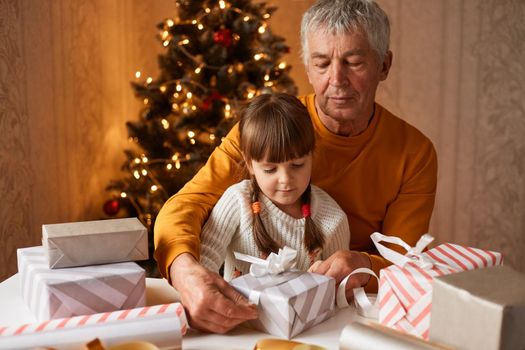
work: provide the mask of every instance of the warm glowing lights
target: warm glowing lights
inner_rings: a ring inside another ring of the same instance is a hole
[[[269,81],[270,79],[269,75],[267,74],[265,74],[264,79],[265,81]]]
[[[140,71],[136,71],[135,74],[135,76],[137,79],[141,77],[141,72]]]
[[[146,176],[148,173],[146,169],[142,169],[141,174],[144,176]]]
[[[135,164],[140,164],[141,163],[141,159],[139,158],[135,158],[134,161]]]
[[[127,198],[127,193],[125,192],[121,192],[120,196],[122,197],[120,198]]]
[[[186,94],[187,99],[191,99],[193,95],[191,94],[193,93],[189,92]]]
[[[162,85],[163,86],[160,86],[159,90],[164,93],[164,91],[165,93],[167,89],[166,86]]]
[[[261,25],[258,29],[258,33],[261,34],[265,33],[266,29],[266,25]]]
[[[146,156],[142,156],[142,161],[143,163],[147,163],[148,162],[148,158]]]
[[[196,111],[197,107],[194,105],[192,105],[191,108],[192,111]]]
[[[199,23],[197,27],[199,30],[203,30],[204,28],[204,26],[203,25]]]
[[[255,96],[255,92],[253,91],[249,91],[247,95],[248,100],[249,99],[251,99]]]
[[[169,26],[167,27],[172,27],[174,25],[174,21],[172,19],[168,19],[166,22],[166,24]]]
[[[166,47],[168,46],[170,41],[169,40],[165,40],[163,43],[163,46]]]
[[[263,15],[263,18],[266,19],[270,18],[271,15],[268,13],[267,13]]]
[[[214,134],[210,134],[209,137],[209,139],[213,141],[214,139],[215,141],[216,136]]]
[[[149,84],[153,81],[153,78],[152,77],[148,77],[146,80],[146,83]]]
[[[198,74],[201,72],[202,68],[201,67],[197,67],[195,70],[195,73]]]
[[[232,117],[231,116],[231,108],[230,104],[226,104],[225,106],[225,110],[224,114],[226,118]]]
[[[280,64],[279,62],[278,68],[281,69],[285,69],[287,65],[286,62],[281,62]]]
[[[219,2],[219,6],[221,9],[225,9],[226,7],[225,1],[224,0],[220,0]]]
[[[190,41],[190,40],[186,38],[187,39],[184,39],[180,41],[179,42],[180,45],[185,45],[189,43]]]
[[[191,23],[195,25],[196,23],[197,25],[197,20],[194,19]]]
[[[162,125],[164,129],[169,129],[169,125],[170,126],[168,121],[167,120],[163,118],[161,121]]]
[[[175,166],[176,169],[180,169],[181,168],[181,164],[180,161],[176,161]]]
[[[143,102],[146,106],[149,102],[149,99],[148,98],[144,98]]]
[[[250,17],[248,16],[246,16],[242,19],[246,22],[248,22],[250,19]]]
[[[166,166],[167,171],[168,170],[172,170],[173,166],[173,164],[172,163],[168,163]]]
[[[138,170],[135,170],[133,173],[133,175],[137,180],[140,179],[140,174]]]
[[[205,12],[209,14],[211,11],[211,9],[210,8],[206,8],[205,11]]]
[[[259,53],[257,54],[255,54],[254,57],[255,60],[258,61],[263,57],[263,54]]]
[[[154,192],[158,190],[158,186],[156,185],[152,185],[150,188],[152,192]]]
[[[167,31],[163,31],[161,36],[162,40],[166,40],[168,38],[169,34],[169,32]]]
[[[173,161],[177,161],[179,158],[179,153],[175,153],[172,157],[172,159]]]
[[[177,84],[176,87],[176,91],[178,92],[182,91],[182,86],[179,84]]]
[[[195,136],[195,132],[191,131],[188,131],[187,134],[189,138],[194,138]]]
[[[195,145],[196,142],[195,139],[190,139],[190,143],[193,145]]]

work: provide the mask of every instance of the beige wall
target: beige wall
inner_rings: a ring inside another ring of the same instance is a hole
[[[98,219],[102,216],[101,205],[106,198],[104,188],[110,179],[118,176],[126,141],[125,121],[137,118],[140,106],[128,84],[137,69],[148,75],[156,75],[156,55],[161,47],[155,38],[157,22],[173,14],[174,1],[108,0],[4,0],[0,4],[0,186],[2,201],[0,205],[0,281],[16,272],[16,248],[38,244],[43,223]],[[393,111],[418,127],[430,137],[437,148],[439,160],[439,184],[437,201],[431,231],[441,241],[450,241],[503,251],[508,264],[525,271],[525,77],[524,51],[525,23],[525,2],[517,0],[378,0],[391,17],[394,64],[389,78],[380,88],[378,100]],[[270,3],[279,7],[272,21],[272,30],[286,38],[293,51],[288,60],[294,67],[293,76],[302,94],[310,91],[298,53],[299,45],[298,35],[300,15],[313,1],[274,0]]]

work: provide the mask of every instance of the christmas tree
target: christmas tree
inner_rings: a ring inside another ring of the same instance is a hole
[[[104,212],[109,216],[137,216],[149,229],[151,246],[154,220],[165,201],[179,190],[199,169],[237,120],[239,109],[256,95],[278,91],[296,94],[296,88],[289,75],[290,66],[281,59],[289,50],[282,37],[272,34],[267,22],[276,8],[247,0],[213,1],[177,0],[177,17],[166,19],[158,25],[159,32],[158,37],[165,49],[158,59],[160,73],[157,78],[141,79],[140,71],[135,74],[139,82],[132,83],[135,95],[145,103],[137,121],[126,122],[127,129],[133,148],[125,150],[126,160],[122,167],[125,174],[123,178],[110,183],[107,188],[112,197],[104,203]]]

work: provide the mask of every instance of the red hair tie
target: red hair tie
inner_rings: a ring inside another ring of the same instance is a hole
[[[260,213],[260,202],[258,201],[254,202],[253,202],[251,206],[252,210],[253,213],[256,214]]]
[[[309,204],[303,204],[301,208],[302,210],[303,217],[310,217],[311,215],[311,209]]]

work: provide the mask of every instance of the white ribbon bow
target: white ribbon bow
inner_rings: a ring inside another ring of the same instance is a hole
[[[255,277],[261,277],[267,275],[276,275],[286,271],[290,271],[296,264],[295,259],[297,255],[297,251],[289,247],[280,248],[278,254],[272,253],[265,259],[267,260],[258,258],[248,255],[236,252],[234,254],[236,259],[251,263],[250,270],[250,274]]]
[[[435,266],[444,267],[450,269],[450,266],[436,262],[421,253],[435,238],[428,233],[421,236],[415,247],[412,247],[398,237],[384,235],[378,232],[374,232],[371,236],[373,242],[381,256],[385,258],[396,265],[403,267],[408,263],[412,262],[422,269],[429,269]],[[384,246],[380,243],[381,241],[400,245],[408,252],[404,255]]]

